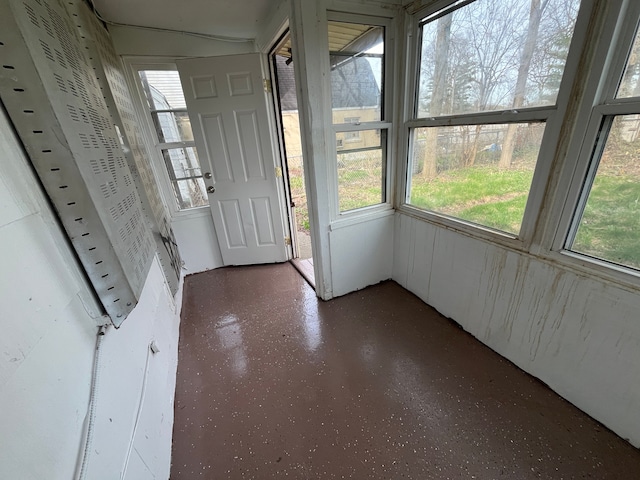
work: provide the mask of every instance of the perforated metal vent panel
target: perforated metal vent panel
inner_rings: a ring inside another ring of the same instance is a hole
[[[65,5],[77,21],[78,30],[88,47],[89,58],[93,66],[108,108],[114,122],[124,134],[122,140],[125,145],[124,152],[132,173],[144,209],[149,219],[163,271],[173,293],[177,291],[182,262],[171,226],[169,214],[161,198],[151,167],[151,157],[144,142],[126,81],[122,71],[122,64],[114,49],[110,36],[102,24],[91,11],[85,2],[74,0]]]
[[[0,3],[0,95],[39,176],[103,305],[115,324],[119,325],[136,304],[148,272],[155,250],[151,233],[146,223],[130,169],[124,155],[92,66],[87,56],[87,47],[72,16],[61,1],[53,0],[12,0]]]

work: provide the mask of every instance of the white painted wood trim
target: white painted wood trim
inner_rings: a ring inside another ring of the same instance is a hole
[[[348,216],[332,222],[329,226],[330,231],[333,231],[348,227],[365,222],[367,222],[392,215],[396,212],[390,205],[383,204],[358,210],[359,215]]]
[[[268,54],[274,44],[285,32],[289,27],[290,5],[289,0],[279,0],[276,6],[271,8],[272,14],[266,19],[256,37],[255,42],[256,50],[264,54]]]
[[[182,221],[187,220],[193,218],[197,218],[211,215],[209,206],[202,206],[176,212],[172,217],[172,221]]]
[[[394,18],[402,7],[401,2],[397,1],[395,5],[391,2],[382,0],[366,0],[366,2],[358,2],[346,0],[327,0],[327,9],[332,11],[352,14],[357,15],[372,15],[378,17]]]
[[[450,126],[483,124],[500,124],[522,122],[527,122],[544,121],[556,111],[556,105],[528,108],[523,108],[516,110],[508,110],[484,112],[480,112],[472,114],[464,114],[424,118],[419,118],[407,120],[406,125],[410,128],[427,127]]]
[[[295,67],[296,92],[298,103],[302,150],[306,162],[305,175],[305,185],[308,201],[311,241],[312,239],[316,293],[321,298],[327,300],[333,297],[328,226],[330,222],[329,209],[329,185],[326,164],[327,153],[326,148],[330,131],[326,127],[326,105],[330,94],[322,78],[329,70],[329,56],[318,53],[319,45],[327,45],[325,1],[315,2],[315,9],[310,7],[309,3],[303,0],[291,0],[291,11],[290,26],[293,56]]]

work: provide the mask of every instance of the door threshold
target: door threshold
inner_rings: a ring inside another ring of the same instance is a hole
[[[289,261],[294,267],[301,275],[307,282],[311,287],[315,289],[315,277],[314,272],[313,259],[302,259],[296,258]]]

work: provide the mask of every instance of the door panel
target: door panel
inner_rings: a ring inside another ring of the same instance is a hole
[[[202,76],[192,77],[190,84],[192,90],[191,91],[193,98],[198,99],[214,98],[217,97],[217,90],[214,77],[210,75],[206,75]]]
[[[276,243],[275,233],[273,227],[273,220],[271,216],[271,207],[269,197],[264,197],[262,198],[252,198],[251,202],[253,219],[256,226],[256,240],[258,244],[262,246],[273,245]]]
[[[213,183],[217,183],[227,181],[234,181],[229,153],[226,143],[226,139],[221,115],[216,114],[214,115],[205,115],[201,116],[203,132],[203,139],[206,144],[205,150],[209,152],[208,159],[211,165],[213,178]]]
[[[235,265],[278,262],[288,260],[282,211],[283,201],[275,171],[276,163],[269,124],[269,113],[263,88],[263,76],[259,54],[239,55],[181,60],[177,62],[198,151],[204,170],[211,173],[211,178],[205,178],[206,187],[212,187],[216,190],[209,193],[210,207],[225,265]]]
[[[244,233],[242,217],[238,200],[223,200],[218,202],[218,207],[220,210],[220,214],[223,221],[222,224],[225,234],[225,245],[229,248],[241,248],[247,246]]]
[[[265,180],[265,170],[264,161],[261,154],[263,150],[258,129],[257,116],[255,111],[245,111],[241,112],[236,112],[236,126],[240,140],[241,154],[244,170],[246,180],[253,179]]]

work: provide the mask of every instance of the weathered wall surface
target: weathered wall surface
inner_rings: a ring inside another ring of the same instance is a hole
[[[574,273],[563,267],[465,236],[397,212],[395,224],[395,249],[393,278],[443,314],[453,319],[481,341],[551,387],[556,392],[636,446],[640,445],[640,362],[640,294],[609,283]]]

